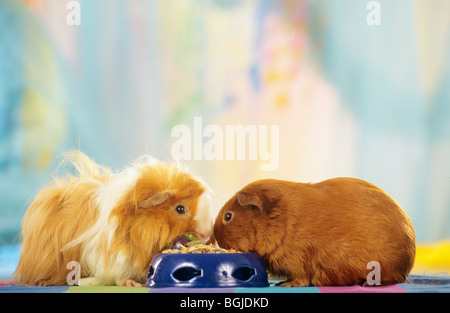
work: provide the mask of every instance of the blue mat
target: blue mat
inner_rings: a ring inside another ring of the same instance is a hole
[[[94,293],[98,292],[105,293],[121,292],[132,293],[381,293],[450,293],[450,276],[446,273],[441,273],[433,275],[410,275],[406,283],[388,286],[374,287],[351,286],[339,287],[308,287],[286,288],[273,286],[273,281],[270,287],[264,288],[139,288],[114,286],[82,287],[76,286],[70,287],[66,286],[50,287],[15,286],[8,279],[15,269],[19,258],[20,245],[9,245],[7,246],[0,246],[0,293],[75,293],[79,292],[88,293]]]

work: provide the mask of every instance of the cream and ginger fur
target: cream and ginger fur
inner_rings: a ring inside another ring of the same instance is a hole
[[[66,158],[76,170],[76,175],[69,175],[55,180],[39,192],[24,217],[22,232],[22,248],[18,266],[14,274],[17,284],[26,285],[65,285],[70,271],[66,265],[73,260],[80,263],[82,281],[92,285],[131,285],[138,286],[145,282],[148,266],[154,255],[164,249],[171,240],[178,235],[187,232],[196,232],[202,239],[211,236],[213,223],[210,210],[211,191],[208,186],[185,171],[179,166],[157,161],[148,157],[144,157],[119,173],[114,173],[109,169],[97,164],[81,152],[74,151],[67,154]],[[186,209],[182,215],[176,208],[181,205]]]

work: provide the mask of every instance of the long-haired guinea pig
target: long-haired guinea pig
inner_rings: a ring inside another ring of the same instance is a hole
[[[17,284],[28,285],[64,285],[72,267],[67,268],[70,261],[78,261],[81,272],[81,284],[96,285],[115,285],[138,286],[145,281],[149,264],[155,254],[166,248],[169,242],[177,236],[184,233],[195,233],[204,240],[212,234],[213,222],[210,211],[211,191],[208,186],[177,166],[144,157],[129,167],[118,173],[113,173],[107,168],[98,165],[81,152],[76,151],[68,154],[67,158],[77,171],[75,176],[69,175],[56,180],[51,184],[40,191],[24,216],[22,234],[23,242],[18,266],[14,274]]]
[[[214,227],[214,235],[220,247],[228,249],[232,248],[245,252],[257,252],[264,262],[269,273],[279,276],[285,276],[286,280],[279,282],[280,286],[306,286],[388,284],[404,282],[413,266],[415,254],[415,236],[412,223],[400,206],[382,190],[374,185],[362,180],[351,178],[334,178],[316,184],[291,182],[271,179],[258,181],[251,183],[238,192],[223,206],[216,219]],[[373,271],[377,264],[371,261],[378,262],[378,271]]]

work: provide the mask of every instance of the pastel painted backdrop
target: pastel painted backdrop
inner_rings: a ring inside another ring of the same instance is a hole
[[[209,183],[217,193],[216,210],[235,192],[251,181],[268,177],[306,182],[314,182],[337,176],[353,176],[368,180],[382,187],[402,205],[415,225],[418,241],[435,241],[450,237],[450,4],[447,0],[389,0],[372,1],[379,6],[380,25],[371,25],[366,20],[373,11],[366,0],[158,0],[81,0],[77,1],[33,0],[0,0],[0,245],[17,241],[22,216],[39,188],[52,177],[64,150],[78,147],[100,163],[118,170],[145,152],[166,161],[172,161],[173,128],[185,124],[194,134],[195,120],[202,122],[202,132],[209,124],[224,131],[228,125],[267,126],[279,125],[279,137],[265,142],[277,148],[278,160],[275,171],[261,171],[265,156],[258,152],[256,160],[250,158],[247,143],[245,160],[225,160],[207,160],[200,150],[201,160],[194,157],[195,148],[192,142],[192,160],[182,162]],[[80,25],[69,25],[73,6],[67,7],[69,1],[79,5]],[[203,148],[212,137],[202,133]]]

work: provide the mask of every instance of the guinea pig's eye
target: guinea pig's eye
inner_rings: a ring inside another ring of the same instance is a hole
[[[233,215],[231,212],[226,212],[223,217],[224,221],[227,222],[228,222],[232,219]]]
[[[176,213],[182,215],[186,214],[187,212],[187,210],[185,206],[183,205],[177,205],[175,209]]]

